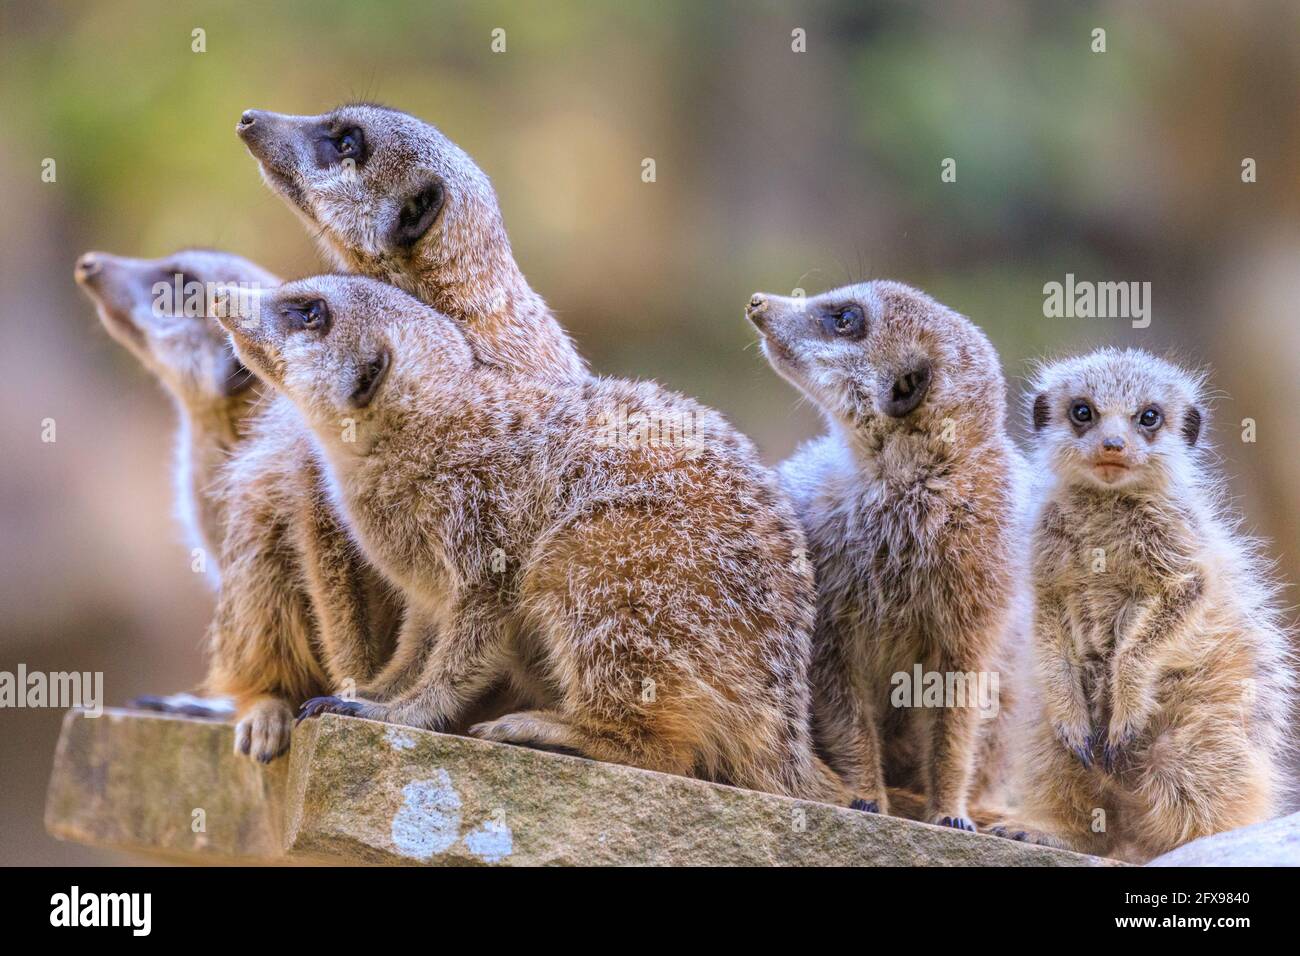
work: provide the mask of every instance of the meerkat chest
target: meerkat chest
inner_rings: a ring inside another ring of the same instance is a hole
[[[1093,654],[1104,656],[1113,645],[1115,633],[1134,610],[1167,587],[1171,578],[1192,569],[1196,556],[1182,527],[1154,508],[1102,506],[1090,501],[1088,507],[1051,505],[1045,510],[1033,540],[1034,577],[1040,596],[1064,606]]]

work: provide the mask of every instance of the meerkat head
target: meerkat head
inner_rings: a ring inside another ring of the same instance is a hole
[[[247,297],[238,303],[230,296],[221,301],[216,312],[245,364],[267,382],[287,395],[319,431],[327,431],[345,420],[359,422],[372,419],[421,384],[434,388],[474,362],[472,351],[456,322],[389,284],[354,275],[323,275],[285,283],[276,289]]]
[[[208,250],[186,250],[158,259],[127,258],[89,251],[76,261],[74,278],[95,304],[102,322],[110,334],[126,347],[178,397],[190,404],[216,404],[238,397],[257,381],[235,355],[227,336],[211,315],[210,305],[217,290],[230,286],[258,289],[273,288],[280,280],[251,262],[233,254]]]
[[[467,282],[483,278],[497,262],[512,261],[496,197],[489,180],[469,156],[434,127],[400,111],[362,103],[344,106],[318,116],[294,116],[256,110],[244,111],[236,131],[260,165],[264,180],[306,220],[344,269],[389,281],[427,300],[438,298],[431,289],[419,287],[422,281]],[[491,311],[491,302],[466,302],[465,309]],[[484,297],[498,290],[484,289]]]
[[[1046,463],[1065,483],[1112,489],[1160,486],[1193,464],[1193,454],[1201,438],[1207,415],[1203,397],[1203,377],[1140,350],[1105,349],[1040,367],[1031,388],[1030,418]]]
[[[752,297],[745,313],[761,333],[763,352],[777,371],[816,402],[834,420],[851,430],[923,429],[962,413],[963,408],[980,407],[984,418],[1001,427],[1005,414],[1004,384],[997,357],[987,339],[972,323],[919,291],[897,282],[876,281],[841,288],[812,298],[792,298],[759,293]]]

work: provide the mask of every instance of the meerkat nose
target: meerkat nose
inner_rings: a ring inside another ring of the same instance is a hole
[[[256,125],[261,111],[255,110],[245,110],[241,115],[236,131],[238,135],[243,136],[251,132]]]
[[[1126,446],[1126,441],[1121,437],[1116,436],[1105,438],[1102,443],[1103,450],[1111,452],[1123,452]]]
[[[766,296],[760,293],[756,293],[751,298],[746,308],[746,314],[749,319],[761,328],[763,319],[767,313],[768,300]]]
[[[74,270],[74,278],[79,283],[86,283],[94,279],[102,270],[102,261],[93,253],[86,253],[77,260]]]

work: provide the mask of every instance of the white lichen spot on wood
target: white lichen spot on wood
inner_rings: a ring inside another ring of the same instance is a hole
[[[392,725],[385,727],[385,737],[390,747],[396,750],[408,750],[413,749],[416,745],[415,739],[409,734]]]
[[[465,846],[473,854],[486,863],[496,863],[513,853],[513,835],[509,826],[497,820],[488,820],[464,837]]]
[[[426,861],[450,848],[459,839],[461,799],[453,785],[450,776],[444,769],[438,769],[434,778],[413,781],[403,788],[403,802],[392,822],[391,835],[394,848],[402,855],[414,859]]]

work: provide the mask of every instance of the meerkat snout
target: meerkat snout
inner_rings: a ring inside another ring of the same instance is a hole
[[[97,253],[89,252],[79,257],[74,267],[74,279],[78,284],[86,285],[102,272],[102,265]]]

